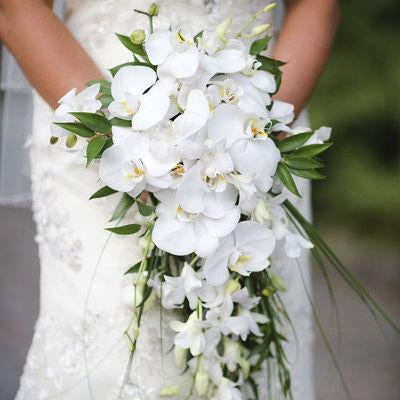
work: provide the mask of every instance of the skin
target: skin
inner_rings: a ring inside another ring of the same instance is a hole
[[[64,25],[51,11],[51,0],[0,0],[0,39],[14,55],[27,76],[31,84],[52,107],[56,106],[59,98],[73,87],[83,89],[88,80],[101,78],[102,74],[96,65]],[[289,62],[283,67],[284,77],[282,86],[276,97],[294,104],[297,113],[303,108],[311,95],[326,62],[333,42],[339,18],[339,9],[337,0],[288,0],[286,17],[273,54],[275,58]]]

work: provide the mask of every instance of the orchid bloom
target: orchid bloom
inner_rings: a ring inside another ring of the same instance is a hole
[[[199,319],[196,311],[194,311],[189,317],[186,322],[174,321],[170,321],[170,326],[173,331],[178,332],[174,339],[174,343],[177,347],[185,349],[190,349],[190,351],[193,356],[197,356],[201,354],[205,346],[205,339],[203,331],[204,322]]]
[[[113,137],[114,145],[105,150],[101,159],[99,173],[101,180],[108,186],[116,190],[123,192],[128,192],[131,196],[135,197],[145,190],[146,184],[156,188],[167,188],[172,182],[172,178],[170,172],[177,162],[173,157],[169,160],[160,160],[152,153],[151,149],[152,145],[146,137],[139,133],[126,128],[119,128],[113,127]]]
[[[54,115],[54,122],[74,122],[75,118],[68,113],[73,112],[84,112],[95,113],[100,109],[102,105],[100,101],[96,98],[99,93],[100,88],[100,84],[95,84],[90,86],[78,93],[76,88],[71,90],[58,101],[59,106],[56,109]],[[54,124],[51,124],[50,128],[52,136],[57,137],[67,136],[70,132]]]
[[[183,209],[176,198],[176,192],[171,190],[166,190],[155,193],[161,203],[157,206],[156,212],[158,217],[155,223],[152,234],[152,238],[157,247],[172,254],[179,255],[186,255],[194,252],[201,257],[205,257],[214,251],[218,246],[220,238],[224,237],[233,231],[239,220],[240,212],[238,208],[234,206],[227,210],[224,216],[220,218],[212,218],[200,213],[191,213]]]
[[[239,222],[233,233],[224,239],[218,249],[206,259],[204,267],[204,275],[206,279],[210,284],[217,285],[223,284],[229,278],[229,269],[245,276],[249,275],[252,271],[261,271],[269,266],[269,259],[275,246],[275,238],[273,234],[267,227],[252,221]]]
[[[114,100],[109,106],[109,110],[112,116],[124,119],[131,120],[133,129],[141,131],[152,127],[161,121],[165,116],[170,106],[170,100],[167,85],[163,85],[159,82],[156,83],[157,75],[152,68],[144,66],[127,66],[121,68],[115,75],[111,85],[111,93]]]
[[[187,78],[192,76],[196,73],[199,66],[200,57],[200,53],[194,42],[192,33],[183,29],[174,33],[170,31],[160,31],[153,33],[146,38],[145,47],[147,54],[151,63],[158,66],[158,72],[160,76],[172,76],[178,79]]]
[[[253,181],[260,190],[266,192],[272,187],[272,180],[281,157],[280,153],[273,141],[267,135],[264,131],[264,126],[267,121],[254,118],[243,112],[233,105],[227,104],[221,104],[215,111],[213,116],[208,123],[208,136],[215,141],[226,140],[226,145],[229,150],[237,170],[242,174],[252,177]]]

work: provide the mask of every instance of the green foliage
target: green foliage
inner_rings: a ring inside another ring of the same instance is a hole
[[[95,84],[100,84],[100,91],[101,93],[111,95],[111,82],[107,80],[103,79],[98,79],[96,80],[92,80],[90,81],[85,85],[90,86],[91,86]]]
[[[82,137],[89,138],[94,136],[95,132],[88,128],[84,125],[82,123],[74,122],[69,122],[65,123],[54,123],[64,129],[77,135]]]
[[[253,42],[250,48],[250,54],[253,55],[257,55],[261,53],[266,50],[271,39],[270,35],[266,37]]]
[[[133,53],[143,57],[147,57],[147,55],[143,45],[133,43],[128,36],[116,33],[116,35],[122,44],[129,50]]]
[[[137,233],[141,228],[141,225],[137,224],[128,224],[128,225],[117,227],[110,228],[106,228],[107,231],[120,235],[128,235]]]
[[[138,209],[139,213],[143,216],[149,216],[153,214],[155,210],[155,207],[151,205],[146,205],[141,202],[138,200],[136,200],[136,202]]]
[[[135,201],[134,198],[133,198],[126,193],[124,193],[121,198],[109,222],[116,221],[114,220],[122,219],[133,205]]]
[[[107,133],[111,132],[111,125],[109,121],[104,117],[98,114],[85,112],[71,112],[70,114],[79,120],[84,126],[93,131],[101,133]]]
[[[117,193],[117,191],[108,187],[109,186],[105,186],[100,189],[93,194],[91,196],[89,199],[90,200],[104,197]]]
[[[86,160],[87,158],[86,166],[88,167],[93,160],[94,159],[99,155],[105,145],[107,140],[107,136],[98,136],[90,140],[90,141],[86,149]]]

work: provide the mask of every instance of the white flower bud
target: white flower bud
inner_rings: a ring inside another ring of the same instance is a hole
[[[247,35],[244,35],[249,38],[251,37],[254,37],[260,35],[265,32],[270,28],[271,24],[262,24],[253,28],[251,33]]]
[[[241,289],[240,283],[236,280],[231,279],[227,281],[224,288],[224,294],[226,295],[230,295],[237,291]]]
[[[205,396],[207,392],[209,384],[209,378],[207,373],[204,368],[200,367],[198,371],[196,372],[195,381],[195,387],[198,394],[201,397]]]
[[[152,3],[149,8],[148,10],[148,14],[151,16],[158,16],[159,10],[159,8],[157,4],[156,3]]]
[[[175,397],[179,395],[180,391],[180,387],[177,385],[172,385],[170,386],[164,387],[164,388],[160,390],[159,395],[161,397]]]
[[[188,350],[177,346],[174,347],[175,362],[178,369],[183,369],[186,365],[187,360],[187,356]]]
[[[230,17],[226,19],[220,24],[219,24],[216,30],[216,33],[218,37],[221,41],[225,43],[227,41],[226,34],[228,30],[231,25],[232,21],[232,20]]]
[[[271,3],[269,4],[260,11],[260,13],[266,13],[270,11],[276,7],[277,3]]]
[[[239,364],[241,368],[241,372],[243,373],[243,376],[246,380],[249,376],[250,372],[250,364],[249,360],[245,359],[246,358],[242,358],[239,360]]]
[[[130,34],[130,39],[132,43],[140,45],[144,43],[146,36],[145,31],[142,29],[137,29]]]

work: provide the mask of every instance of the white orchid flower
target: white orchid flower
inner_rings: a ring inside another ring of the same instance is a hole
[[[239,220],[240,212],[237,207],[233,207],[227,211],[223,217],[218,219],[208,217],[203,214],[195,214],[185,211],[177,201],[175,192],[171,190],[167,190],[156,193],[161,202],[157,207],[157,212],[158,218],[154,226],[152,236],[153,242],[161,249],[175,255],[186,255],[194,252],[201,257],[204,257],[211,253],[218,247],[219,239],[227,235],[233,231]]]
[[[272,120],[279,121],[273,126],[272,130],[278,132],[280,131],[291,132],[291,128],[288,125],[293,122],[294,118],[294,107],[292,104],[277,100],[275,100],[272,105],[272,107],[269,114],[269,118]]]
[[[184,139],[189,137],[200,130],[206,125],[209,115],[210,111],[209,106],[207,99],[201,90],[195,89],[190,92],[188,96],[184,112],[176,118],[175,124],[180,133],[182,139]]]
[[[141,193],[147,185],[158,188],[167,188],[172,184],[171,169],[176,165],[177,161],[173,159],[161,161],[152,153],[151,149],[152,145],[144,135],[126,128],[119,128],[113,127],[113,134],[114,145],[104,151],[100,163],[99,175],[101,180],[108,186],[116,190],[123,192],[127,192],[134,197]]]
[[[333,128],[322,126],[314,132],[314,133],[311,137],[305,144],[306,145],[317,144],[321,144],[329,140],[331,135],[332,129]],[[303,129],[302,132],[303,132],[307,131]]]
[[[53,122],[74,122],[75,118],[68,113],[73,112],[84,112],[95,113],[101,108],[102,104],[97,98],[100,88],[100,84],[95,84],[90,86],[78,93],[76,88],[71,90],[58,101],[59,106],[56,109],[54,113],[54,118]],[[51,124],[50,128],[52,136],[57,137],[67,136],[70,132],[54,124]]]
[[[241,322],[241,331],[239,334],[244,341],[247,340],[247,337],[250,332],[256,336],[262,337],[263,335],[259,327],[259,324],[266,324],[269,320],[267,316],[263,314],[251,311],[245,308],[239,307],[238,316],[235,318],[240,318]]]
[[[224,377],[218,386],[216,391],[211,399],[212,400],[242,400],[243,398],[242,393],[237,387],[238,384]]]
[[[216,295],[215,289],[206,282],[200,273],[195,272],[189,264],[185,263],[179,277],[164,276],[165,282],[156,284],[157,290],[159,297],[162,293],[162,302],[164,307],[168,309],[176,308],[181,306],[186,298],[187,298],[191,309],[196,309],[199,301],[211,301]]]
[[[203,351],[205,346],[205,339],[203,329],[205,325],[204,321],[201,321],[198,316],[197,311],[194,311],[189,317],[186,322],[174,321],[170,321],[170,326],[172,330],[178,333],[174,339],[174,344],[180,348],[189,349],[192,355],[196,356],[200,355]]]
[[[236,107],[228,104],[221,104],[215,111],[213,116],[208,123],[208,134],[211,139],[215,141],[226,140],[226,145],[229,149],[236,168],[242,174],[252,177],[253,181],[260,190],[267,192],[271,187],[273,182],[272,180],[281,157],[280,153],[273,141],[267,135],[264,131],[264,127],[267,121],[253,118]]]
[[[310,249],[314,247],[312,243],[308,240],[298,233],[294,233],[287,231],[284,238],[285,241],[284,248],[287,256],[291,258],[296,258],[300,257],[302,249]]]
[[[109,106],[109,110],[112,116],[121,118],[131,120],[133,129],[139,131],[147,129],[152,127],[161,121],[165,116],[170,106],[169,90],[169,86],[156,81],[157,76],[153,69],[145,66],[127,66],[121,68],[114,77],[111,86],[111,92],[114,100]]]
[[[172,76],[178,79],[186,78],[195,75],[199,67],[200,53],[194,42],[192,33],[183,29],[177,32],[165,31],[159,31],[152,34],[147,37],[145,43],[145,48],[150,61],[154,65],[158,65],[158,72],[160,76]]]
[[[286,199],[282,194],[273,198],[269,198],[265,199],[258,198],[256,202],[256,206],[253,211],[251,215],[253,220],[265,225],[269,227],[275,236],[276,240],[282,239],[285,235],[288,229],[289,221],[285,211],[280,204]]]
[[[199,161],[188,170],[177,191],[177,199],[180,205],[187,211],[191,213],[202,213],[207,216],[213,218],[221,218],[235,205],[237,197],[237,189],[227,181],[227,176],[233,169],[233,163],[229,154],[224,151],[223,143],[217,144],[207,143],[207,140],[203,145],[203,150],[201,155]]]
[[[246,50],[243,42],[231,38],[223,47],[217,46],[210,46],[210,42],[206,43],[205,39],[200,41],[200,46],[207,51],[202,54],[200,63],[204,69],[214,75],[222,73],[231,74],[239,72],[245,68],[247,64],[247,59]]]
[[[203,271],[205,278],[210,284],[217,285],[223,284],[229,278],[229,269],[245,276],[249,275],[252,271],[261,271],[269,266],[269,259],[275,247],[275,238],[272,232],[266,227],[253,221],[243,221],[238,224],[233,233],[224,239],[218,249],[206,259]]]

